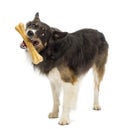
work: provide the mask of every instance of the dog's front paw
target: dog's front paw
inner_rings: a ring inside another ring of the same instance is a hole
[[[54,112],[50,112],[52,113],[49,113],[48,118],[58,118],[58,113]]]
[[[101,107],[98,105],[94,105],[93,108],[93,110],[101,110]]]
[[[67,125],[71,122],[70,121],[69,119],[61,118],[59,122],[58,123],[58,124],[63,125]]]

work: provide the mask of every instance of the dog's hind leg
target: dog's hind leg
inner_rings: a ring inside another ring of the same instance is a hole
[[[100,110],[101,108],[99,104],[99,94],[100,84],[103,78],[105,70],[105,65],[107,60],[108,52],[108,44],[106,43],[102,43],[102,45],[99,49],[98,54],[96,57],[95,63],[94,63],[93,67],[94,81],[95,86],[94,87],[94,100],[93,109],[96,110]]]
[[[94,82],[94,98],[93,109],[96,110],[100,110],[101,108],[99,104],[99,95],[100,83],[103,77],[105,69],[105,68],[104,64],[102,67],[98,67],[97,65],[94,65],[93,68]]]
[[[107,44],[103,44],[105,45],[100,47],[102,48],[100,48],[97,56],[96,57],[95,64],[93,66],[94,82],[95,86],[94,87],[94,100],[93,109],[96,110],[100,110],[101,108],[99,104],[99,94],[100,84],[103,78],[105,70],[105,65],[107,60],[108,52],[108,45]]]

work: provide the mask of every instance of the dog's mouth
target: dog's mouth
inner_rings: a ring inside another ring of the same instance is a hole
[[[30,41],[38,52],[39,52],[45,48],[45,46],[43,45],[41,40],[37,38],[38,39],[31,40],[33,39],[29,39]],[[27,49],[27,46],[25,42],[23,41],[20,45],[21,48],[23,49]]]
[[[20,44],[20,46],[22,49],[26,49],[27,47],[24,41]]]
[[[31,41],[33,45],[35,48],[38,44],[39,46],[39,41],[35,40],[35,41],[30,40],[30,43]],[[20,45],[21,48],[23,49],[27,49],[27,46],[25,42],[23,41]]]

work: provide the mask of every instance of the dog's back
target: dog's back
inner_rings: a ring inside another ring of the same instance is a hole
[[[82,29],[84,30],[80,30],[73,33],[67,33],[65,37],[58,39],[53,39],[51,44],[47,43],[49,44],[47,48],[42,51],[41,54],[47,60],[45,60],[41,63],[40,63],[38,67],[44,71],[42,72],[48,73],[52,68],[57,67],[64,64],[72,70],[75,74],[79,76],[79,75],[84,73],[88,71],[93,65],[93,64],[97,64],[105,63],[107,58],[108,45],[105,39],[104,35],[96,30],[90,29]],[[58,33],[63,33],[61,32],[56,32],[56,36],[58,34],[58,37],[60,34]]]
[[[105,39],[104,35],[96,30],[90,29],[85,29],[78,31],[70,34],[69,33],[67,38],[66,36],[66,39],[71,45],[67,51],[68,51],[66,55],[67,56],[65,60],[73,70],[75,72],[78,74],[80,74],[82,72],[86,72],[93,64],[98,62],[98,60],[100,60],[105,63],[106,62],[108,47],[108,45]],[[102,59],[99,58],[103,57],[102,58]]]

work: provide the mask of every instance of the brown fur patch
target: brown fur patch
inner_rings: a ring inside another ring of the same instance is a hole
[[[75,75],[72,70],[71,70],[66,66],[67,67],[63,66],[60,66],[58,69],[60,73],[61,77],[61,79],[65,82],[69,82],[73,84],[74,86],[74,84],[77,80],[77,76],[75,76]]]

